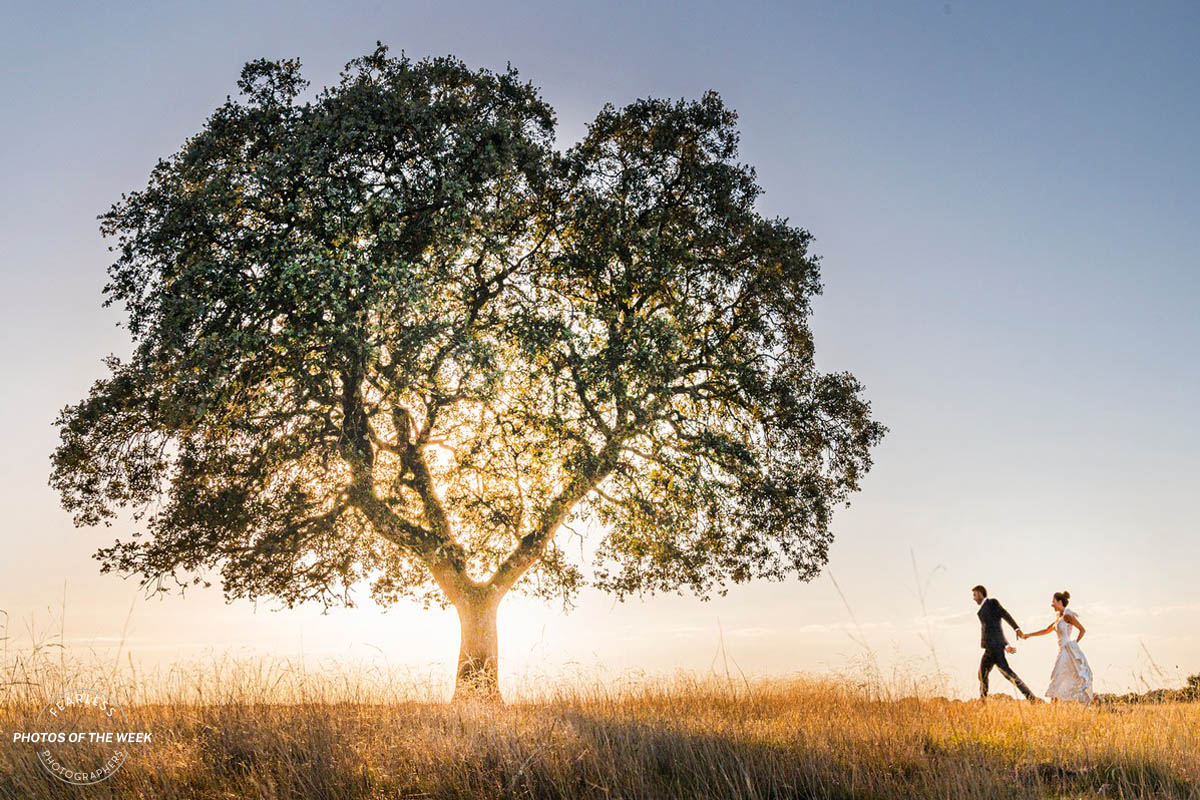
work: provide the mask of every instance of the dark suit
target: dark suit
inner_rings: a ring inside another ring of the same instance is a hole
[[[993,667],[998,668],[1001,674],[1028,698],[1032,698],[1032,692],[1012,670],[1007,661],[1005,649],[1008,645],[1000,621],[1005,621],[1015,630],[1020,628],[1012,617],[995,598],[987,598],[980,606],[978,614],[981,624],[981,646],[984,650],[979,672],[980,692],[981,697],[986,697],[988,693],[989,673]]]

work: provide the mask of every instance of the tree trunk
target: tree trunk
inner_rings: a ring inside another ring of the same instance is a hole
[[[457,701],[472,698],[499,701],[498,666],[497,612],[500,598],[497,593],[489,592],[481,596],[472,596],[455,604],[460,620],[461,634],[456,686],[453,699]]]

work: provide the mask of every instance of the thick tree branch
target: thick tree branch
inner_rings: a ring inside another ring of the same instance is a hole
[[[518,545],[501,564],[487,584],[490,591],[501,594],[507,592],[542,554],[574,507],[606,477],[616,466],[620,451],[620,442],[613,438],[594,459],[589,467],[577,473],[572,479],[546,507],[539,516],[539,520],[534,530],[522,537]]]

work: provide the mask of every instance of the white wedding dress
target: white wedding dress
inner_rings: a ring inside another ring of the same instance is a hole
[[[1063,615],[1054,626],[1059,646],[1059,653],[1052,672],[1049,686],[1045,694],[1049,697],[1072,701],[1089,702],[1093,699],[1092,674],[1088,663],[1078,643],[1071,638],[1073,627],[1067,620],[1067,616],[1076,617],[1072,610],[1064,610]]]

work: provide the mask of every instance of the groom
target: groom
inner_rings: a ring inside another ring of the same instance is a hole
[[[974,601],[980,606],[978,613],[982,628],[981,646],[984,650],[979,672],[980,694],[981,700],[986,700],[988,693],[989,674],[993,667],[997,667],[1001,675],[1014,684],[1027,700],[1036,703],[1037,699],[1023,681],[1013,671],[1006,660],[1006,653],[1016,653],[1015,648],[1007,644],[1001,625],[1001,620],[1006,621],[1020,637],[1022,632],[1012,617],[995,598],[988,598],[986,588],[980,584],[972,589]]]

